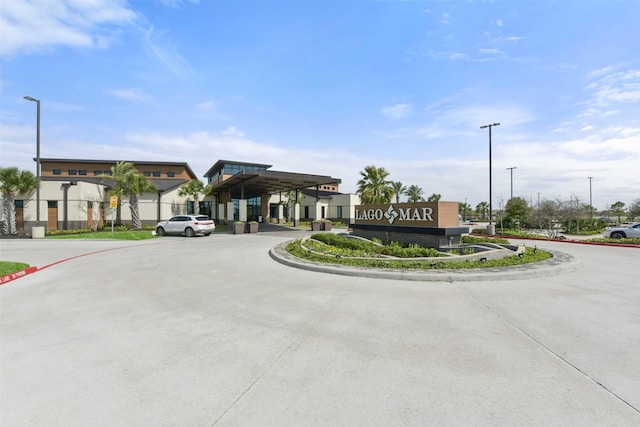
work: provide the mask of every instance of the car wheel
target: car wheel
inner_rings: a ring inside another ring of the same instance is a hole
[[[191,228],[187,228],[186,230],[185,228],[185,233],[186,237],[193,237],[195,234],[194,230]]]
[[[611,238],[616,239],[626,238],[626,237],[625,233],[620,231],[616,231],[616,232],[611,233]]]
[[[164,228],[160,227],[159,226],[156,230],[156,234],[159,236],[163,236],[165,235],[165,231]]]

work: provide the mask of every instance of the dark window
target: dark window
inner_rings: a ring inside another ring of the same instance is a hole
[[[148,171],[144,171],[143,174],[144,176],[149,177],[151,176],[151,172]]]
[[[77,171],[75,170],[70,170],[72,169],[68,170],[68,174],[71,175],[76,175],[77,173]]]
[[[110,171],[104,171],[104,175],[111,176],[112,176],[112,172]]]
[[[87,175],[87,170],[79,170],[79,175]]]
[[[102,171],[100,170],[94,170],[94,176],[97,176],[102,175]]]
[[[53,174],[56,175],[61,175],[61,170],[59,169],[53,169]]]
[[[342,213],[342,206],[337,206],[337,217],[339,218],[343,218]]]
[[[173,172],[167,172],[167,177],[175,177],[175,173]]]
[[[48,203],[47,204],[48,208],[57,208],[58,206],[58,201],[56,200],[50,200],[46,202]]]
[[[24,200],[15,200],[15,208],[24,208]]]
[[[154,177],[160,177],[161,175],[161,173],[159,172],[154,171],[153,174]]]

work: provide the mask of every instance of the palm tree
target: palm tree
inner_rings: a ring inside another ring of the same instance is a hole
[[[424,201],[423,195],[423,191],[419,186],[415,185],[411,185],[407,190],[405,194],[408,196],[408,201],[411,202],[419,202]]]
[[[156,186],[140,173],[132,173],[128,175],[128,183],[129,205],[131,211],[132,225],[135,230],[142,230],[142,225],[139,212],[139,195],[157,190]]]
[[[483,220],[486,219],[486,215],[489,209],[489,205],[488,202],[481,202],[477,204],[476,209],[476,214],[481,215]]]
[[[471,207],[468,203],[464,202],[465,203],[460,202],[459,205],[459,212],[462,217],[463,220],[466,221],[467,214],[470,210],[471,212]]]
[[[387,178],[389,174],[383,167],[379,168],[373,165],[365,167],[364,171],[359,172],[362,177],[358,182],[358,188],[357,193],[360,197],[363,204],[380,204],[389,203],[394,193],[391,183]]]
[[[407,187],[403,185],[400,181],[395,181],[391,183],[391,187],[394,193],[396,201],[396,203],[400,203],[400,196],[406,193]]]
[[[120,223],[121,198],[127,195],[129,196],[129,206],[131,211],[132,223],[134,229],[139,230],[142,228],[139,212],[139,195],[156,190],[155,185],[149,181],[146,177],[139,173],[133,164],[129,162],[118,162],[115,166],[111,167],[111,175],[102,175],[103,178],[112,179],[116,181],[110,191],[111,196],[118,196],[117,222]]]
[[[37,186],[37,181],[33,173],[24,170],[20,171],[15,167],[9,167],[7,168],[0,168],[0,190],[3,196],[3,210],[5,220],[3,224],[2,232],[5,234],[17,234],[15,204],[15,199],[18,194],[28,194],[35,190]]]
[[[182,196],[192,197],[194,205],[194,214],[197,215],[199,214],[199,203],[200,195],[204,194],[205,188],[204,184],[199,179],[195,179],[188,182],[187,184],[180,188],[178,194]]]
[[[440,200],[442,195],[434,193],[427,199],[427,201],[432,202],[436,202]]]
[[[108,193],[112,196],[118,196],[118,201],[116,211],[116,223],[121,225],[121,208],[122,198],[129,193],[128,192],[127,176],[130,174],[138,173],[133,163],[127,162],[118,162],[116,165],[110,168],[111,174],[104,174],[100,175],[100,178],[106,179],[115,181]]]

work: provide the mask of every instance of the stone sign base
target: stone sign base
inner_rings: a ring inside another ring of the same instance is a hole
[[[404,245],[415,244],[425,247],[432,248],[438,248],[461,244],[461,235],[469,232],[469,227],[463,227],[432,228],[424,227],[406,227],[360,224],[351,224],[352,234],[361,237],[369,239],[376,238],[387,244],[394,242],[398,242]]]

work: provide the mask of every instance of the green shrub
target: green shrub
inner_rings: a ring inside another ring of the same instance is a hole
[[[432,248],[425,248],[415,244],[403,247],[395,242],[388,246],[378,247],[381,254],[402,258],[434,257],[443,255],[437,250]]]
[[[334,246],[340,248],[356,250],[373,250],[375,245],[365,240],[343,236],[337,234],[329,233],[320,233],[310,236],[314,239],[322,242],[328,245]]]
[[[497,237],[491,237],[471,236],[466,235],[462,237],[462,243],[468,244],[481,243],[490,243],[503,244],[507,244],[510,242],[506,239]]]

